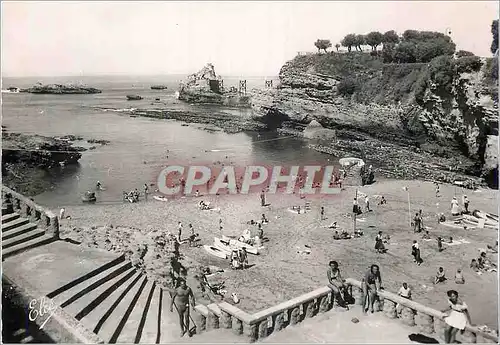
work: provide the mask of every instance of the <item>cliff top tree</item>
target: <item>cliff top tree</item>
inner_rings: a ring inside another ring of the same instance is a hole
[[[364,35],[356,35],[355,38],[355,45],[357,50],[362,51],[362,50],[361,46],[365,44],[366,43],[366,39]]]
[[[374,31],[369,33],[366,36],[366,44],[370,45],[372,48],[372,50],[376,50],[377,46],[381,44],[383,41],[383,35],[379,32]]]
[[[491,32],[493,36],[493,40],[491,46],[491,52],[495,55],[498,49],[498,42],[499,38],[498,33],[498,24],[499,20],[494,20],[492,23],[491,28]]]
[[[351,50],[352,46],[356,46],[357,41],[356,36],[355,34],[347,34],[341,42],[342,46],[347,47],[349,52],[351,52]]]
[[[385,32],[383,35],[382,43],[387,44],[387,43],[391,44],[395,44],[399,42],[399,37],[397,33],[393,30],[392,30]]]
[[[332,47],[332,44],[330,40],[324,39],[318,39],[314,44],[317,49],[318,49],[318,53],[322,50],[326,51],[324,52],[326,53],[328,48]]]
[[[475,56],[475,54],[469,51],[461,50],[456,53],[457,58],[459,58],[469,56]]]

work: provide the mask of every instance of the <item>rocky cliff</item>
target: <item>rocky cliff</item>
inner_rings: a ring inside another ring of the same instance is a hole
[[[188,76],[186,80],[179,85],[178,99],[184,101],[191,103],[211,104],[215,104],[233,107],[250,107],[250,97],[244,94],[238,93],[236,89],[228,90],[224,88],[222,78],[215,73],[215,69],[212,64],[208,64],[197,72]]]
[[[285,128],[301,131],[312,121],[316,121],[324,127],[336,130],[337,139],[314,144],[315,148],[340,156],[354,155],[369,161],[376,161],[387,168],[387,174],[396,177],[419,178],[423,177],[449,182],[458,179],[467,179],[466,175],[487,177],[490,186],[498,186],[496,176],[499,166],[493,161],[497,155],[498,145],[494,145],[498,138],[498,131],[496,91],[497,80],[491,77],[492,59],[440,57],[427,64],[384,64],[379,57],[361,53],[340,54],[331,53],[298,56],[284,65],[280,72],[280,84],[276,89],[254,90],[252,96],[252,108],[255,119],[264,123],[270,128]]]
[[[19,192],[30,196],[38,194],[50,188],[51,182],[51,175],[60,173],[63,169],[71,169],[78,166],[78,161],[81,157],[80,151],[84,151],[84,148],[77,147],[73,147],[71,142],[66,140],[61,140],[35,135],[27,135],[16,133],[8,133],[2,132],[2,183]]]

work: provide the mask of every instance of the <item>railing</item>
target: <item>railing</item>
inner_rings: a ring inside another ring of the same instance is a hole
[[[36,223],[38,228],[45,230],[45,234],[51,235],[55,238],[59,239],[59,225],[58,218],[52,211],[48,210],[26,197],[14,191],[7,187],[2,185],[2,204],[5,205],[9,194],[12,205],[13,211],[19,213],[21,217],[28,218],[31,222]]]
[[[289,325],[294,325],[307,318],[313,317],[319,313],[323,313],[333,308],[333,300],[331,289],[325,286],[303,295],[251,315],[226,302],[206,306],[202,305],[196,305],[195,321],[198,331],[207,331],[221,328],[232,329],[235,334],[244,335],[251,342],[263,339],[274,332],[278,332]],[[438,311],[415,302],[401,297],[387,291],[383,290],[378,293],[381,300],[378,306],[385,316],[391,319],[399,318],[405,325],[418,327],[420,332],[430,335],[434,333],[440,338],[444,335],[444,314]],[[465,332],[458,336],[463,343],[498,343],[498,336],[482,331],[475,327],[467,326]],[[350,295],[355,298],[356,304],[364,304],[364,299],[360,282],[353,279],[347,279],[346,283],[349,287]],[[402,309],[400,315],[395,311],[398,303]]]

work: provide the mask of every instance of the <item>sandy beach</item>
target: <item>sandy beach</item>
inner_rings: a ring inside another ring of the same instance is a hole
[[[476,274],[469,267],[470,260],[479,256],[478,248],[486,248],[487,244],[493,245],[499,236],[496,229],[457,229],[438,224],[436,214],[442,212],[450,218],[450,203],[453,196],[460,200],[463,193],[468,195],[471,210],[477,209],[497,214],[497,190],[465,191],[453,185],[441,185],[441,196],[436,199],[434,185],[428,182],[387,180],[358,189],[370,196],[372,212],[363,212],[356,227],[364,231],[364,236],[356,239],[333,241],[333,230],[327,228],[332,221],[337,221],[339,228],[353,232],[353,221],[345,216],[352,211],[352,202],[356,188],[349,187],[339,195],[326,198],[308,198],[311,202],[311,211],[300,215],[291,212],[287,209],[294,205],[304,206],[305,200],[296,195],[268,194],[269,207],[260,207],[259,194],[228,196],[214,196],[188,197],[167,202],[156,201],[150,196],[148,201],[132,204],[67,206],[66,214],[72,217],[61,221],[61,236],[83,242],[82,245],[105,247],[104,238],[108,236],[111,242],[128,237],[126,248],[151,243],[153,235],[165,230],[177,234],[177,222],[182,221],[186,237],[189,222],[200,235],[201,244],[212,244],[215,236],[220,237],[219,219],[222,219],[223,235],[238,236],[247,228],[255,235],[258,227],[245,224],[250,220],[260,220],[262,212],[271,221],[264,227],[264,236],[270,238],[259,256],[249,255],[249,264],[256,264],[249,269],[235,271],[230,269],[229,261],[210,256],[203,248],[189,248],[187,244],[181,245],[180,252],[192,261],[205,265],[213,265],[223,268],[226,272],[210,277],[211,281],[225,281],[228,299],[233,291],[242,299],[238,307],[248,312],[253,313],[325,285],[327,263],[331,260],[339,261],[343,276],[360,280],[371,263],[380,264],[384,288],[396,293],[403,282],[407,282],[413,292],[413,300],[436,309],[446,308],[446,290],[456,289],[469,306],[473,324],[497,328],[497,273]],[[421,208],[424,218],[424,225],[428,228],[433,241],[424,241],[421,234],[414,234],[409,224],[407,193],[402,189],[403,185],[409,187],[412,217]],[[374,249],[374,238],[379,230],[391,236],[387,254],[378,254]],[[464,239],[471,243],[452,246],[444,245],[445,251],[438,252],[436,236]],[[420,267],[415,264],[411,255],[411,244],[414,239],[419,241],[423,263]],[[126,226],[131,228],[99,235],[91,228],[105,225]],[[444,267],[448,281],[442,284],[432,285],[433,278],[439,266]],[[197,204],[200,200],[209,201],[216,207],[220,207],[221,212],[199,210]],[[453,279],[457,268],[463,269],[466,284],[457,286]],[[377,205],[375,195],[384,195],[387,205]],[[320,221],[320,206],[325,206],[326,220]],[[306,244],[311,247],[311,254],[299,254]],[[488,254],[492,261],[497,262],[497,254]]]

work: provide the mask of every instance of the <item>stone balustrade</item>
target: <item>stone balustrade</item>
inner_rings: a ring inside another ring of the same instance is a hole
[[[388,318],[395,319],[400,319],[405,325],[417,327],[421,333],[430,335],[435,333],[438,338],[444,338],[444,329],[446,325],[444,321],[445,314],[440,311],[433,309],[385,290],[377,292],[380,298],[379,308]],[[457,338],[464,343],[498,343],[498,336],[494,334],[488,333],[480,330],[476,327],[470,326],[466,326],[465,332],[457,334]],[[361,282],[353,279],[347,278],[346,283],[351,286],[358,302],[362,305],[364,300],[361,288]],[[396,312],[398,308],[402,311],[400,313]]]
[[[278,332],[288,326],[297,324],[306,318],[311,318],[319,313],[323,313],[333,308],[333,299],[330,288],[325,286],[285,302],[250,315],[237,307],[226,302],[206,306],[198,305],[194,308],[197,312],[194,318],[198,332],[213,330],[221,328],[230,329],[236,334],[246,336],[251,343],[263,339],[274,332]],[[444,313],[401,297],[388,291],[379,291],[381,301],[378,306],[384,315],[392,319],[399,319],[407,325],[418,328],[419,332],[429,335],[435,334],[439,338],[444,337]],[[467,326],[465,333],[456,335],[463,343],[498,343],[498,337],[494,334],[484,332],[475,327]],[[346,283],[349,287],[349,292],[357,304],[362,305],[364,300],[360,282],[353,279],[347,279]],[[398,313],[396,308],[399,303],[402,312]]]
[[[21,217],[28,218],[32,223],[36,223],[39,228],[45,230],[46,235],[51,235],[58,239],[59,237],[59,226],[58,217],[51,211],[37,204],[32,200],[14,191],[7,187],[2,185],[2,204],[8,207],[12,207],[13,212],[19,213]],[[10,199],[11,205],[8,204]]]

